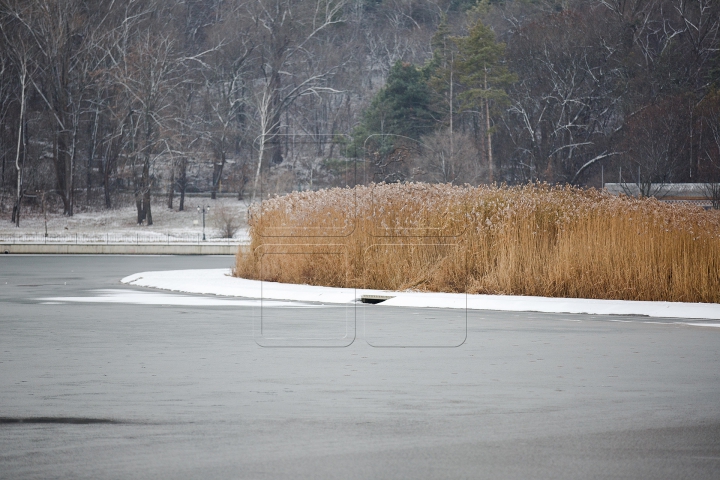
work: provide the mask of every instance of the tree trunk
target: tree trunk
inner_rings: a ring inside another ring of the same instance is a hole
[[[105,151],[103,159],[101,161],[101,165],[103,177],[103,185],[105,204],[105,208],[108,209],[112,208],[111,192],[112,188],[110,181],[110,178],[116,165],[122,143],[121,139],[116,139],[109,142]]]
[[[20,226],[20,213],[21,203],[23,195],[23,166],[21,163],[18,167],[17,184],[17,193],[16,202],[13,210],[14,214],[14,218],[15,226],[18,227]]]
[[[110,176],[114,159],[110,156],[113,155],[112,148],[112,142],[107,148],[101,163],[102,171],[103,192],[104,194],[105,208],[108,209],[112,208],[110,190],[111,189],[110,182]]]
[[[144,213],[142,201],[142,195],[140,191],[136,190],[135,196],[135,200],[137,212],[137,224],[141,226],[144,220]]]
[[[174,158],[171,165],[170,174],[170,178],[168,188],[168,202],[167,206],[171,211],[173,208],[174,193],[175,185],[175,165]]]
[[[109,165],[106,166],[103,172],[103,185],[105,205],[106,210],[111,208],[110,186],[109,183]]]
[[[149,170],[150,159],[147,155],[143,163],[142,182],[142,202],[143,218],[146,222],[147,227],[153,224],[150,204],[151,200]]]
[[[264,134],[261,138],[258,156],[258,162],[255,174],[252,197],[251,202],[252,204],[255,200],[258,192],[257,191],[260,180],[262,166],[264,153],[265,139]]]
[[[245,187],[246,187],[248,181],[247,170],[246,172],[247,166],[245,163],[240,169],[240,174],[238,191],[238,195],[237,199],[240,201],[244,200]]]
[[[12,213],[16,228],[20,226],[20,208],[22,197],[22,186],[24,161],[20,163],[21,152],[21,148],[23,145],[24,131],[24,127],[25,91],[25,85],[27,73],[26,68],[26,64],[23,62],[20,75],[21,89],[21,101],[19,122],[17,148],[16,153],[16,162],[15,162],[17,173],[17,190],[16,203]]]
[[[184,156],[180,162],[180,169],[179,174],[178,185],[180,190],[180,194],[179,211],[184,211],[184,203],[186,190],[187,180],[187,160]]]
[[[94,118],[93,128],[89,145],[89,149],[87,162],[86,181],[86,204],[90,205],[91,191],[92,169],[96,147],[98,125],[99,121],[99,108],[96,106]]]
[[[488,157],[489,177],[490,183],[492,183],[494,179],[493,170],[492,142],[491,135],[491,129],[489,109],[489,99],[485,98],[485,103],[486,130],[487,142],[487,153]],[[485,70],[484,83],[484,87],[487,92],[487,70]]]
[[[146,225],[149,226],[153,225],[152,215],[151,210],[151,198],[150,189],[148,188],[145,192],[143,196],[143,203],[144,217],[146,221]]]
[[[4,152],[2,155],[2,171],[0,175],[0,187],[4,188],[5,184],[6,164],[6,156]]]
[[[137,157],[135,157],[132,162],[133,180],[135,202],[137,211],[137,224],[142,225],[145,219],[145,212],[143,206],[143,188],[142,175],[138,176],[136,171],[136,167]]]
[[[60,131],[58,126],[58,131],[56,131],[54,150],[55,158],[54,163],[56,174],[56,185],[57,191],[63,203],[63,210],[64,215],[68,215],[70,211],[70,205],[69,198],[67,194],[67,164],[66,160],[67,152],[67,144],[65,140],[64,133]]]
[[[224,152],[221,156],[221,163],[214,163],[213,172],[212,182],[211,199],[216,199],[218,190],[218,187],[220,183],[224,167],[225,161],[225,155]]]
[[[77,141],[78,123],[77,112],[74,112],[73,117],[73,128],[71,142],[71,149],[68,161],[68,184],[67,188],[70,207],[67,216],[73,216],[74,212],[74,184],[75,178],[74,173],[77,154]]]

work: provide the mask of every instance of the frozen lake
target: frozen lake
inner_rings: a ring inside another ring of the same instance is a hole
[[[257,300],[172,294],[120,284],[121,278],[140,271],[230,267],[232,257],[4,256],[0,258],[0,478],[550,478],[720,478],[720,328],[677,324],[678,320],[635,317],[468,311],[466,320],[450,310],[373,306],[325,306],[291,301],[260,304]],[[261,313],[267,329],[334,340],[355,329],[356,340],[343,348],[263,348],[253,327]],[[416,340],[434,339],[447,348],[377,348]]]

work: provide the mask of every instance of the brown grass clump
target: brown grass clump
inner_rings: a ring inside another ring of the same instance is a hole
[[[266,201],[251,211],[251,253],[237,255],[235,276],[291,283],[383,289],[482,293],[612,299],[700,302],[720,302],[720,216],[693,206],[662,203],[654,199],[619,198],[602,191],[534,184],[520,187],[478,187],[412,183],[408,184],[380,184],[314,192],[298,192]]]

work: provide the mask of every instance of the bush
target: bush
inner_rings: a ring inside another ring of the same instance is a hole
[[[222,238],[233,238],[237,231],[242,227],[243,223],[241,214],[235,209],[226,205],[219,204],[211,210],[211,214],[210,223],[219,233]]]

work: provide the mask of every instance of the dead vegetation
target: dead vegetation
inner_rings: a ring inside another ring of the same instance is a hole
[[[221,238],[233,238],[239,230],[243,227],[244,223],[242,214],[236,209],[224,204],[218,204],[216,208],[214,208],[210,214],[210,222]]]
[[[333,189],[314,192],[298,192],[266,201],[251,211],[251,254],[238,254],[235,272],[237,276],[290,283],[388,289],[611,299],[699,302],[720,302],[720,215],[688,205],[666,204],[656,200],[614,196],[600,191],[538,184],[519,187],[477,187],[411,183],[362,186],[351,189]]]

